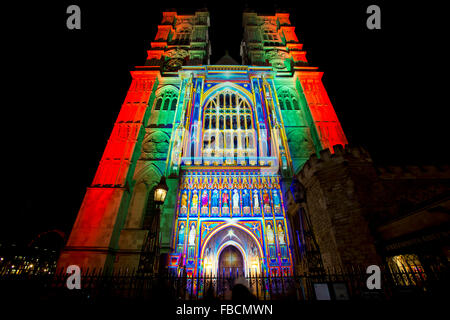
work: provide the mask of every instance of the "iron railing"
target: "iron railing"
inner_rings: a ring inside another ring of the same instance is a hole
[[[157,299],[188,300],[226,300],[234,298],[246,290],[245,297],[256,300],[283,300],[287,299],[308,301],[315,300],[365,300],[370,299],[387,300],[405,297],[440,297],[446,294],[449,283],[449,270],[440,270],[427,273],[402,271],[393,272],[389,269],[381,268],[381,289],[369,289],[367,285],[368,275],[363,267],[352,267],[347,269],[331,270],[315,274],[304,274],[287,277],[256,276],[251,274],[246,277],[237,277],[232,275],[195,277],[164,275],[144,275],[128,270],[120,270],[108,274],[102,270],[87,270],[81,274],[81,289],[68,289],[66,284],[68,276],[62,270],[53,274],[34,274],[25,272],[13,274],[0,270],[0,294],[10,297],[25,297],[30,294],[35,299],[64,299],[68,297],[89,301],[106,300],[144,300]]]

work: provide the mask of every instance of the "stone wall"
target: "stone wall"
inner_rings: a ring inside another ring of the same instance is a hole
[[[377,185],[376,173],[369,154],[363,149],[356,147],[346,147],[345,151],[341,146],[334,146],[335,153],[333,155],[328,149],[320,152],[320,159],[315,154],[308,160],[298,176],[306,189],[307,209],[317,241],[321,250],[324,267],[329,268],[348,265],[365,265],[378,264],[381,260],[376,251],[374,238],[369,229],[368,214],[369,209],[374,206],[373,200],[381,188]]]

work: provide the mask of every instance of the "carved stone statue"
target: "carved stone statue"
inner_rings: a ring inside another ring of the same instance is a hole
[[[283,228],[281,223],[278,223],[277,228],[277,230],[279,243],[281,245],[287,244],[285,242],[285,236]]]
[[[184,243],[185,229],[184,224],[183,222],[180,226],[178,238],[178,243],[179,245],[183,245]]]
[[[181,206],[182,208],[186,208],[187,206],[187,191],[185,190],[182,195],[181,200]]]
[[[222,195],[222,205],[223,207],[227,207],[229,206],[228,201],[229,203],[229,196],[226,190],[225,190],[223,194]]]
[[[179,158],[180,154],[181,156],[182,144],[182,134],[184,129],[182,123],[183,122],[180,122],[176,130],[175,134],[175,138],[173,148],[173,158],[172,156],[173,165],[178,164]]]
[[[243,206],[246,207],[250,207],[250,196],[247,190],[244,190],[243,193]]]
[[[273,202],[275,206],[280,205],[280,199],[278,195],[278,192],[275,190],[273,190]]]
[[[272,228],[272,225],[270,224],[267,225],[267,229],[266,231],[268,244],[274,244],[274,232]]]
[[[209,202],[209,199],[207,190],[203,190],[202,197],[202,207],[207,207]]]
[[[195,226],[196,225],[192,224],[190,229],[189,236],[189,246],[194,246],[195,244],[196,233]]]
[[[234,190],[233,199],[233,208],[239,208],[239,201],[240,199],[239,194],[237,190]]]
[[[268,194],[266,190],[264,190],[263,196],[263,200],[264,206],[270,206],[270,199]]]
[[[197,207],[198,203],[198,197],[197,190],[194,190],[194,194],[192,200],[192,207]]]
[[[217,190],[214,190],[212,196],[212,207],[218,207],[218,205],[219,195]]]
[[[255,188],[253,195],[254,203],[254,208],[259,208],[259,201],[258,192]]]

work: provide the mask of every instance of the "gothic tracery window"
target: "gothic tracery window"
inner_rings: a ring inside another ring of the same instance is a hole
[[[267,28],[265,29],[263,29],[262,32],[264,42],[276,42],[276,43],[280,42],[280,38],[279,35],[275,29],[271,29]]]
[[[166,125],[172,123],[177,104],[178,94],[175,89],[169,88],[165,88],[157,95],[153,110],[150,117],[149,124],[152,125]]]
[[[160,110],[161,108],[162,102],[162,98],[158,98],[155,106],[155,110]]]
[[[178,96],[177,93],[173,90],[165,90],[158,96],[156,102],[154,110],[168,110],[170,105],[170,110],[175,110]]]
[[[177,99],[172,99],[171,106],[170,110],[176,110]]]
[[[218,92],[209,99],[204,106],[203,131],[203,138],[206,139],[213,136],[218,138],[217,143],[204,144],[205,147],[203,151],[205,156],[228,156],[243,159],[247,159],[256,155],[255,142],[256,134],[250,106],[246,99],[242,97],[239,93],[231,89],[227,88]],[[217,127],[215,118],[218,122]]]
[[[163,107],[163,110],[168,110],[169,105],[170,101],[169,99],[165,99]]]
[[[277,91],[278,98],[279,104],[281,110],[300,110],[298,99],[294,93],[290,90],[286,88],[282,88]]]

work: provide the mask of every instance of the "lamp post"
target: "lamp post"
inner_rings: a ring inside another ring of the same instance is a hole
[[[148,235],[145,243],[143,247],[143,251],[141,255],[139,270],[144,273],[152,273],[159,271],[160,251],[160,217],[161,213],[160,206],[163,205],[168,191],[168,185],[167,187],[165,176],[162,176],[160,181],[154,189],[153,196],[154,209],[151,205],[151,201],[148,202],[146,215],[144,219],[144,223],[143,227],[148,230]]]
[[[164,262],[161,263],[160,250],[160,219],[161,213],[160,206],[163,205],[168,191],[168,187],[166,183],[166,179],[163,174],[159,183],[155,188],[154,195],[154,202],[156,206],[156,222],[154,227],[156,236],[156,247],[153,268],[153,270],[157,271],[161,271],[161,266],[163,266]]]
[[[156,227],[157,242],[156,245],[156,251],[154,263],[154,270],[160,273],[163,269],[160,267],[164,267],[164,258],[161,262],[160,247],[160,237],[161,239],[160,230],[160,219],[161,213],[160,206],[163,205],[168,191],[168,187],[166,183],[166,179],[163,174],[160,181],[156,187],[154,193],[154,200],[156,207],[157,222],[155,227]]]
[[[154,201],[157,206],[158,207],[164,203],[168,191],[168,187],[166,183],[166,179],[165,176],[162,176],[160,181],[156,187],[155,186],[154,197]]]

